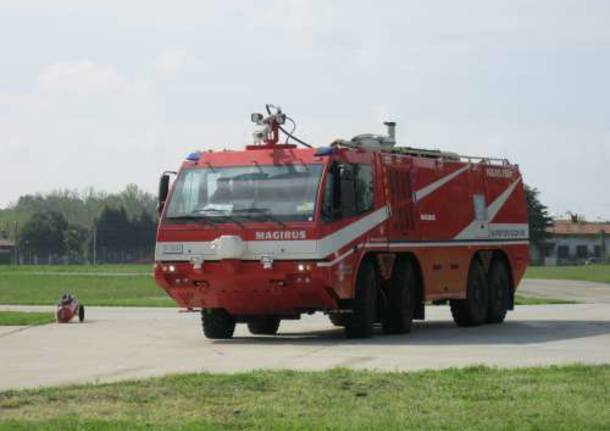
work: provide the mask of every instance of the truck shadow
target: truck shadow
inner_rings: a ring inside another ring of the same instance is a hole
[[[568,321],[536,320],[534,321],[508,321],[500,325],[487,325],[476,327],[458,327],[451,321],[415,322],[413,330],[410,334],[398,335],[384,335],[381,328],[377,329],[374,337],[367,339],[346,339],[341,327],[302,332],[282,332],[281,328],[277,336],[242,336],[227,340],[218,340],[213,343],[265,345],[292,344],[322,346],[340,343],[344,345],[414,346],[421,345],[433,346],[470,345],[522,345],[582,338],[610,334],[610,321],[580,320]]]

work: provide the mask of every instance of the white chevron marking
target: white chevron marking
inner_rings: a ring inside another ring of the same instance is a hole
[[[514,190],[517,185],[521,180],[520,176],[501,194],[496,199],[492,204],[488,206],[487,211],[488,216],[487,221],[489,222],[494,219],[497,214],[504,205]],[[455,237],[456,240],[473,239],[478,238],[477,234],[480,234],[480,229],[481,221],[477,220],[474,220]]]
[[[469,169],[470,165],[465,165],[465,166],[437,180],[415,192],[415,201],[418,201],[422,199],[435,191],[451,180]]]

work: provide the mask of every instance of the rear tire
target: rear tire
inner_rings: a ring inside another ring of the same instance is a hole
[[[500,260],[494,260],[492,263],[488,278],[489,288],[489,299],[487,317],[487,323],[496,324],[502,323],[505,319],[507,313],[510,291],[510,280],[506,264]]]
[[[263,317],[259,318],[253,319],[247,322],[248,329],[252,334],[259,335],[275,335],[279,329],[280,323],[280,319],[273,317]]]
[[[79,305],[78,314],[79,322],[83,322],[85,319],[85,308],[83,304]]]
[[[353,311],[346,320],[345,333],[348,338],[367,338],[372,336],[377,312],[377,283],[375,270],[373,264],[369,261],[363,261],[360,266],[357,277],[354,302]]]
[[[223,309],[202,309],[202,326],[204,335],[210,339],[228,339],[232,337],[235,329],[235,321],[233,317]]]
[[[384,313],[384,317],[382,322],[384,333],[389,334],[402,334],[411,332],[415,305],[415,275],[413,267],[409,260],[401,259],[396,262],[392,276],[389,282],[389,288],[387,294],[388,303]]]
[[[488,287],[487,278],[481,261],[476,257],[472,262],[469,271],[467,285],[466,299],[454,300],[450,301],[451,312],[456,325],[461,326],[478,326],[486,322],[488,306]]]

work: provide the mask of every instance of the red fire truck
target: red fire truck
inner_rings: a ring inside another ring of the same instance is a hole
[[[515,292],[529,260],[527,210],[522,178],[517,166],[503,159],[468,157],[452,153],[395,146],[395,123],[387,123],[388,135],[363,134],[348,140],[337,140],[327,147],[312,147],[287,130],[286,122],[295,123],[278,108],[267,104],[267,115],[253,114],[251,119],[258,125],[253,144],[240,151],[203,151],[190,154],[184,161],[170,190],[170,172],[161,177],[159,189],[160,220],[155,255],[155,280],[182,308],[201,309],[203,332],[209,339],[232,338],[236,323],[246,323],[252,334],[276,334],[282,319],[297,319],[304,313],[323,312],[350,337],[370,337],[379,322],[386,334],[409,333],[413,319],[425,319],[425,303],[449,303],[455,324],[462,326],[501,323],[513,308]]]

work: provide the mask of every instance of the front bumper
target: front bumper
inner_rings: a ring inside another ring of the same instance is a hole
[[[314,262],[275,261],[270,269],[263,269],[261,263],[256,261],[224,260],[204,262],[200,269],[195,269],[192,264],[184,262],[158,262],[155,266],[155,280],[180,306],[190,308],[222,308],[231,314],[239,316],[258,315],[279,315],[292,316],[311,311],[336,309],[338,298],[334,291],[329,285],[327,268],[318,268]]]

